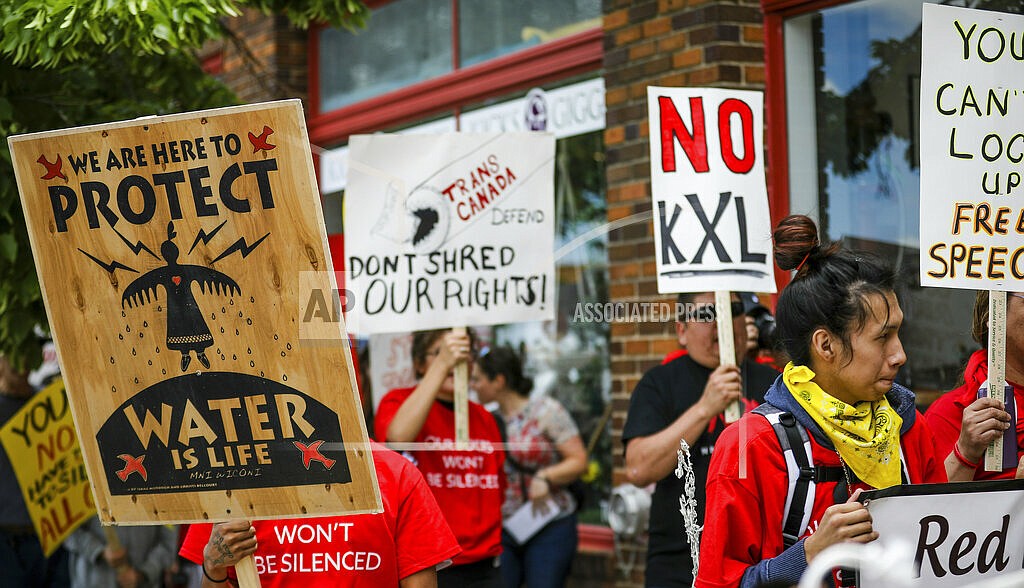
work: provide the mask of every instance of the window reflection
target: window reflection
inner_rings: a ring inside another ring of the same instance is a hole
[[[532,46],[551,41],[576,33],[601,26],[601,0],[518,0],[512,3],[505,0],[459,0],[459,12],[460,64],[464,67]]]
[[[916,141],[917,95],[911,91],[920,75],[920,2],[894,2],[872,0],[825,11],[815,18],[814,28],[820,30],[820,46],[815,50],[817,81],[816,85],[818,154],[823,191],[821,225],[831,238],[846,236],[899,245],[898,254],[904,254],[903,246],[916,246],[918,239],[918,212],[919,172],[913,145]]]
[[[969,354],[976,346],[969,336],[974,291],[919,287],[919,88],[921,53],[921,0],[867,0],[845,4],[788,20],[786,26],[787,110],[791,170],[791,212],[816,214],[826,239],[843,241],[851,247],[872,251],[893,263],[900,273],[901,303],[907,318],[901,335],[909,357],[900,377],[928,402],[930,392],[953,389]],[[975,8],[1021,12],[1020,1],[993,0],[970,3]]]
[[[601,0],[457,0],[409,0],[396,0],[385,3],[374,9],[365,29],[359,31],[325,28],[319,34],[320,112],[326,112],[453,72],[453,30],[458,36],[458,67],[465,67],[602,26]],[[452,22],[452,8],[457,5],[458,21]]]
[[[535,381],[534,395],[550,395],[568,409],[578,426],[584,443],[594,442],[594,449],[589,455],[591,465],[584,477],[588,494],[584,509],[579,513],[581,522],[604,524],[600,504],[610,493],[612,454],[606,409],[610,405],[610,387],[609,324],[604,322],[573,321],[577,303],[609,301],[607,277],[607,236],[602,234],[556,259],[558,309],[555,321],[522,323],[496,326],[493,333],[496,342],[524,349],[527,369]],[[557,140],[555,178],[556,252],[579,236],[606,223],[604,147],[601,131]]]
[[[451,33],[452,29],[450,0],[400,0],[383,5],[373,11],[365,30],[354,32],[340,29],[324,28],[319,37],[320,111],[325,112],[335,109],[447,73],[452,69]]]

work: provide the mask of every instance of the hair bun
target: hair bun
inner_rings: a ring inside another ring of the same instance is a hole
[[[773,234],[774,248],[774,256],[777,266],[784,270],[791,270],[797,268],[819,248],[818,230],[813,220],[805,215],[790,215],[779,222]]]

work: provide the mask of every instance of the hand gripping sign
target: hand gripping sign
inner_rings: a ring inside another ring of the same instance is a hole
[[[100,518],[106,523],[174,523],[241,518],[252,519],[380,510],[380,500],[342,324],[334,346],[305,346],[298,336],[299,271],[315,269],[325,291],[335,286],[300,102],[286,101],[121,122],[11,137],[9,141],[40,281]]]

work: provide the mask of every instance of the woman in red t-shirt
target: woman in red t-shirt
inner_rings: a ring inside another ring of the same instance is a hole
[[[1006,479],[1024,476],[1024,425],[1024,420],[1020,416],[1024,407],[1024,293],[1008,293],[1006,304],[1006,331],[1005,376],[1013,391],[1017,442],[1018,468],[1010,467],[998,472],[985,471],[983,457],[987,446],[1008,429],[1013,421],[1004,404],[994,399],[977,397],[978,389],[988,378],[987,350],[989,327],[989,291],[978,291],[973,314],[972,337],[983,347],[971,355],[963,375],[963,385],[943,395],[930,406],[925,416],[934,435],[936,454],[942,458],[950,481]]]
[[[392,390],[381,399],[375,419],[375,434],[378,439],[396,444],[414,444],[404,453],[420,468],[463,552],[454,558],[452,566],[438,573],[438,584],[441,588],[470,586],[501,588],[498,557],[501,553],[501,507],[504,491],[503,454],[500,450],[501,437],[496,422],[487,410],[475,402],[469,402],[469,451],[455,451],[453,368],[459,363],[472,361],[473,348],[472,334],[457,334],[448,330],[434,330],[414,333],[412,349],[413,365],[419,380],[416,387]]]

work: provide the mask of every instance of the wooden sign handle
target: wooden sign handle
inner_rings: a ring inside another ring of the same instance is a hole
[[[261,588],[261,584],[255,566],[252,556],[247,556],[239,560],[235,565],[235,570],[240,588]]]
[[[736,365],[735,354],[733,320],[731,308],[732,300],[730,291],[715,291],[715,303],[718,338],[721,365]],[[741,401],[735,401],[728,406],[724,413],[724,419],[726,423],[734,422],[740,419],[742,412]]]
[[[468,446],[469,436],[468,395],[468,362],[459,362],[454,369],[454,397],[456,448],[462,450]],[[463,335],[467,333],[465,326],[452,328],[455,334]]]
[[[123,548],[122,544],[113,527],[108,525],[103,525],[102,529],[106,540],[107,546],[114,550],[119,550]]]
[[[989,329],[988,352],[988,395],[993,398],[1005,403],[1004,387],[1005,379],[1006,302],[1006,291],[989,290]],[[999,435],[987,448],[984,457],[984,471],[1003,471],[1003,435]]]
[[[106,542],[108,547],[116,551],[123,550],[123,546],[113,527],[114,526],[104,525],[102,527]],[[130,566],[126,556],[124,562],[118,566],[118,570],[126,568]]]

